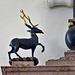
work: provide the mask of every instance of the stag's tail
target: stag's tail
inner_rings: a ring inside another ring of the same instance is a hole
[[[11,41],[9,45],[10,46],[12,46]]]

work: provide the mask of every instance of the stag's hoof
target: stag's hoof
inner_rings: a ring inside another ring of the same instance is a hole
[[[9,61],[9,64],[12,65],[11,61]]]
[[[43,52],[44,52],[44,50],[40,51]]]
[[[13,58],[12,61],[16,61],[16,58]]]
[[[27,61],[31,61],[30,57],[27,57],[26,59]]]
[[[20,61],[24,61],[23,58],[19,58]]]
[[[38,59],[35,57],[33,57],[35,67],[39,62]]]

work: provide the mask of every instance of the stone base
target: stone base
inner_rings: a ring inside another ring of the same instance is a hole
[[[25,57],[21,58],[14,58],[10,60],[9,59],[9,64],[13,66],[20,66],[18,67],[23,66],[30,66],[37,65],[39,62],[37,58],[35,57]]]
[[[34,66],[34,62],[32,61],[12,61],[12,65],[11,66],[23,67],[26,66]]]

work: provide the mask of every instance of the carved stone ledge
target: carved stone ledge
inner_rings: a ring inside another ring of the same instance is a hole
[[[37,66],[23,67],[15,67],[7,66],[3,67],[4,66],[1,67],[3,75],[75,75],[75,66],[69,66],[71,67],[65,66],[61,66],[63,67],[59,66]]]
[[[47,0],[48,4],[51,8],[54,7],[62,6],[73,7],[73,0]]]

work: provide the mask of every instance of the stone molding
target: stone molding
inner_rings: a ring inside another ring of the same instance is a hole
[[[3,75],[38,75],[39,74],[39,75],[43,75],[44,74],[44,75],[50,75],[51,74],[51,75],[60,75],[58,73],[62,74],[62,75],[66,75],[65,73],[67,73],[67,75],[69,74],[69,72],[72,73],[71,75],[75,75],[75,66],[63,66],[61,67],[61,66],[29,66],[30,67],[26,66],[26,67],[11,67],[11,66],[3,66],[1,68],[2,69],[2,73]],[[31,74],[32,73],[32,74]],[[63,74],[64,73],[64,74]]]

